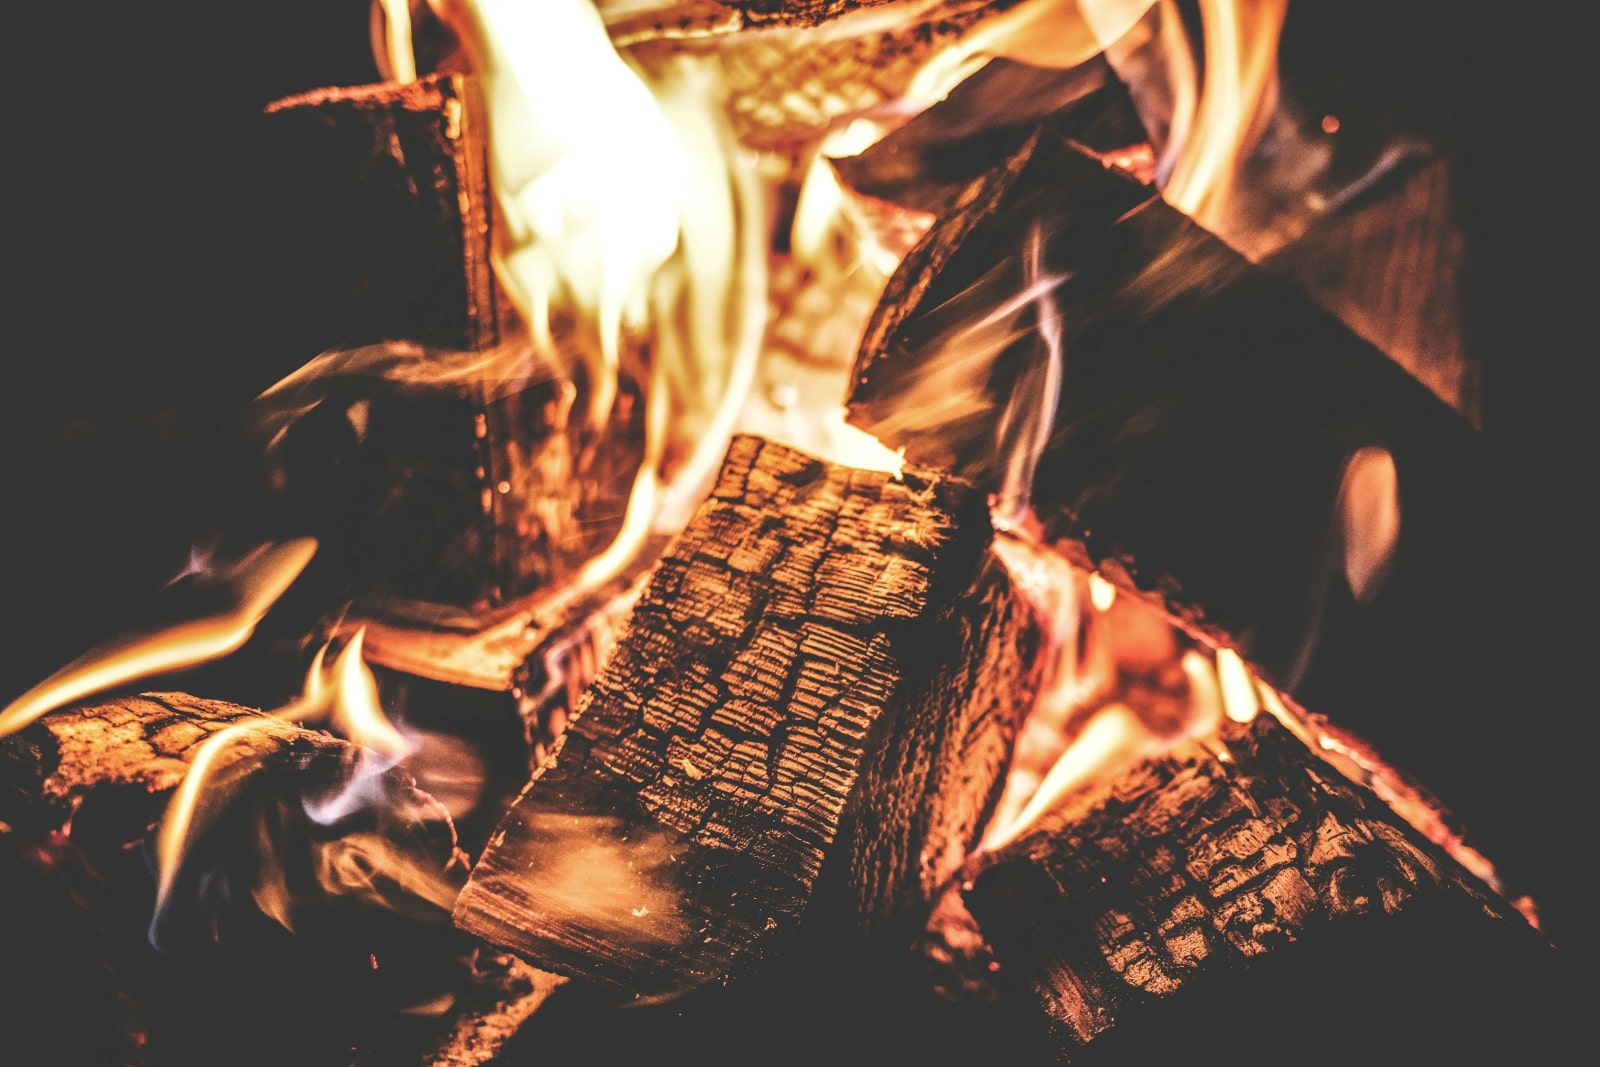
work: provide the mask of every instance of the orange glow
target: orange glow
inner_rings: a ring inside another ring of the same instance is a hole
[[[1117,599],[1117,589],[1112,583],[1097,573],[1091,573],[1088,578],[1088,588],[1092,605],[1098,612],[1108,612]]]
[[[1253,720],[1260,709],[1254,679],[1238,654],[1231,648],[1218,649],[1216,660],[1216,668],[1220,686],[1223,709],[1228,718],[1238,723],[1247,723]]]
[[[414,49],[412,41],[412,24],[409,0],[376,0],[371,9],[373,48],[374,55],[379,61],[381,71],[388,80],[403,83],[415,81],[417,76]]]
[[[160,928],[171,905],[173,888],[187,856],[208,827],[238,796],[274,745],[252,745],[269,722],[325,723],[355,745],[355,764],[349,781],[330,798],[305,802],[307,816],[329,823],[367,804],[383,803],[373,786],[383,773],[411,754],[414,746],[389,722],[378,703],[376,681],[361,660],[362,632],[356,631],[330,666],[325,666],[326,647],[315,653],[299,698],[261,718],[243,720],[217,731],[199,746],[166,811],[156,838],[157,898],[150,929],[151,942],[160,945]],[[378,860],[369,840],[346,846],[337,842],[317,846],[336,851],[322,857],[326,887],[371,894],[373,871],[383,870],[402,887],[432,901],[438,886],[399,857]],[[276,854],[278,844],[267,826],[257,826],[260,873],[250,893],[262,912],[292,930],[292,904]],[[367,878],[353,877],[351,871],[366,869]]]
[[[16,731],[51,711],[114,687],[202,663],[230,654],[244,645],[261,619],[309,563],[318,547],[312,538],[261,545],[206,577],[230,595],[227,609],[154,632],[126,635],[97,647],[27,691],[0,712],[0,737]]]
[[[1099,710],[1088,722],[1040,782],[1028,802],[1010,824],[991,823],[981,847],[986,850],[998,849],[1057,806],[1072,791],[1124,769],[1143,756],[1156,750],[1136,713],[1125,704],[1113,703]]]
[[[1277,48],[1287,9],[1287,0],[1200,0],[1205,66],[1192,125],[1162,193],[1169,202],[1212,230],[1220,230],[1238,162],[1251,146],[1260,121],[1277,103]]]
[[[1401,517],[1398,474],[1393,457],[1385,448],[1365,447],[1353,454],[1347,463],[1338,497],[1338,507],[1344,551],[1344,571],[1350,589],[1357,603],[1369,603],[1381,590],[1397,549],[1401,531]]]
[[[1219,721],[1225,712],[1220,680],[1216,671],[1206,657],[1193,648],[1183,654],[1180,660],[1182,669],[1188,681],[1191,694],[1196,706],[1203,709],[1206,716],[1214,721]]]

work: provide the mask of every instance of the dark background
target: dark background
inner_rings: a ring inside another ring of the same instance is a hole
[[[7,385],[0,397],[0,499],[6,521],[0,603],[10,623],[0,655],[0,697],[8,700],[133,619],[184,560],[191,537],[229,509],[251,467],[233,437],[232,423],[247,400],[317,353],[275,350],[272,325],[296,313],[265,298],[273,278],[297,268],[291,251],[265,255],[255,124],[265,103],[295,91],[373,81],[365,2],[294,0],[256,6],[183,1],[161,5],[35,5],[10,19],[5,221]],[[1373,108],[1440,145],[1455,161],[1469,241],[1468,341],[1485,365],[1484,433],[1508,476],[1483,499],[1482,521],[1498,531],[1501,554],[1483,565],[1526,575],[1521,599],[1506,605],[1504,656],[1515,685],[1472,708],[1438,710],[1440,729],[1473,730],[1504,750],[1504,762],[1482,785],[1505,800],[1508,818],[1527,829],[1522,848],[1545,889],[1549,932],[1586,961],[1597,943],[1581,890],[1592,835],[1594,539],[1590,364],[1595,355],[1591,191],[1583,159],[1592,119],[1581,111],[1589,65],[1575,55],[1580,34],[1547,4],[1503,9],[1449,3],[1295,2],[1284,62],[1305,93],[1351,115]]]

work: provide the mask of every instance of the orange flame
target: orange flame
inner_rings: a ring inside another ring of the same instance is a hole
[[[1368,604],[1383,586],[1398,547],[1401,529],[1398,473],[1392,455],[1383,448],[1367,447],[1357,451],[1347,462],[1338,496],[1338,506],[1344,550],[1344,570],[1349,587],[1357,603]]]
[[[1165,199],[1213,231],[1221,229],[1238,161],[1249,149],[1260,122],[1276,103],[1278,44],[1287,10],[1287,0],[1201,0],[1202,38],[1205,59],[1203,77],[1196,108],[1163,191]]]
[[[187,856],[208,827],[232,803],[261,764],[262,750],[249,744],[269,722],[325,722],[356,746],[356,765],[348,783],[330,798],[305,802],[306,814],[317,821],[332,822],[368,804],[383,803],[373,786],[385,772],[410,755],[415,747],[384,715],[378,702],[376,681],[361,659],[363,633],[357,630],[329,668],[325,666],[326,646],[314,656],[299,698],[261,718],[243,720],[218,731],[199,746],[188,771],[169,804],[156,838],[157,894],[150,930],[151,943],[160,945],[159,931],[172,904],[173,890]],[[427,901],[438,901],[444,880],[397,855],[381,859],[382,844],[341,841],[320,846],[319,863],[328,889],[376,896],[374,872],[384,871],[389,881]],[[292,930],[292,904],[286,882],[273,857],[278,844],[266,828],[258,827],[262,873],[251,894],[262,912]]]
[[[1248,667],[1233,649],[1223,648],[1218,650],[1216,657],[1216,670],[1219,680],[1223,709],[1228,718],[1238,723],[1247,723],[1253,720],[1260,709],[1256,685]]]
[[[0,736],[12,733],[51,711],[104,690],[226,656],[242,647],[263,617],[309,563],[318,547],[313,539],[300,539],[261,545],[206,577],[229,593],[226,609],[155,632],[127,635],[101,645],[45,679],[0,711]]]

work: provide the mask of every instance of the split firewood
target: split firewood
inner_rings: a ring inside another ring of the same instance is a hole
[[[347,780],[358,750],[345,740],[234,704],[163,691],[56,711],[0,741],[0,815],[11,888],[40,907],[27,914],[7,908],[4,934],[12,983],[34,969],[75,988],[77,1002],[54,981],[38,982],[25,1000],[35,1017],[7,1037],[7,1050],[41,1048],[44,1060],[67,1048],[50,1020],[62,1020],[119,1062],[177,1065],[213,1062],[218,1046],[250,1033],[251,1047],[237,1052],[240,1063],[318,1061],[405,1063],[442,1067],[486,1063],[561,981],[464,936],[449,923],[449,905],[467,870],[446,810],[398,769],[385,773],[376,793],[384,802],[323,827],[306,806]],[[173,796],[211,740],[226,731],[232,740],[215,772],[215,794],[199,794],[211,828],[198,831],[168,895],[160,895],[153,843]],[[297,1019],[293,1029],[261,1027],[259,1020],[278,1012]],[[161,951],[150,942],[159,923]]]
[[[485,350],[500,342],[514,312],[492,278],[489,248],[494,205],[488,189],[487,148],[482,107],[473,78],[441,74],[413,82],[322,89],[271,103],[261,124],[260,165],[268,169],[259,185],[271,198],[259,207],[274,223],[266,232],[271,262],[295,263],[293,274],[272,279],[280,306],[295,310],[269,326],[283,332],[281,351],[308,353],[401,340],[447,350]]]
[[[1018,840],[972,861],[962,898],[996,957],[1009,993],[1033,1004],[1061,1063],[1157,1062],[1186,1048],[1226,1048],[1230,1062],[1350,1063],[1352,1058],[1526,1058],[1543,1062],[1570,1038],[1577,983],[1549,943],[1498,893],[1402,821],[1377,795],[1340,775],[1267,714],[1248,724],[1226,721],[1217,740],[1187,742],[1113,780],[1086,786]]]
[[[496,209],[489,181],[485,112],[475,77],[450,73],[408,83],[329,89],[275,102],[266,110],[262,154],[273,169],[262,210],[271,216],[275,258],[304,265],[280,280],[274,303],[295,308],[278,347],[309,359],[256,400],[244,415],[250,431],[266,445],[278,522],[309,525],[334,554],[359,614],[435,630],[474,632],[533,592],[559,585],[616,535],[643,446],[638,389],[624,382],[621,402],[606,426],[593,426],[578,395],[587,388],[577,358],[536,350],[491,268],[491,232]]]
[[[957,480],[912,467],[898,476],[843,467],[750,435],[732,442],[715,488],[654,570],[614,650],[546,764],[511,808],[457,900],[457,925],[549,970],[632,996],[658,997],[743,979],[794,942],[797,929],[844,929],[867,941],[917,927],[940,885],[957,869],[993,808],[1019,723],[1037,683],[1037,624],[994,555],[986,499]]]
[[[1520,828],[1537,815],[1500,783],[1514,736],[1456,728],[1455,716],[1490,715],[1515,702],[1506,663],[1494,653],[1513,577],[1491,560],[1508,558],[1486,510],[1504,476],[1489,446],[1463,415],[1284,279],[1251,263],[1163,201],[1154,188],[1106,166],[1066,138],[1045,130],[979,181],[901,264],[863,337],[848,418],[916,462],[952,472],[996,493],[1013,521],[1039,523],[1043,538],[1129,592],[1154,602],[1207,643],[1236,650],[1263,680],[1364,742],[1437,795],[1491,858],[1519,851]]]

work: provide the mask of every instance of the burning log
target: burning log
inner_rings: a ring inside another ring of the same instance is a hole
[[[569,351],[538,351],[490,267],[495,204],[490,184],[484,108],[476,76],[439,73],[408,83],[327,89],[277,101],[268,108],[262,138],[264,207],[274,259],[304,266],[275,280],[272,303],[297,309],[278,324],[281,350],[322,353],[259,397],[246,413],[247,426],[267,450],[269,499],[250,507],[271,513],[270,523],[311,533],[321,542],[320,561],[304,584],[322,586],[315,603],[350,606],[302,627],[334,636],[366,629],[366,654],[398,692],[459,685],[503,696],[493,717],[516,720],[537,751],[609,650],[612,630],[649,558],[581,597],[566,595],[580,569],[617,536],[645,446],[639,386],[624,376],[609,418],[599,426],[588,415],[583,360]]]
[[[241,1062],[287,1062],[334,1054],[356,1061],[462,1067],[487,1062],[562,980],[472,942],[449,925],[448,900],[428,902],[416,887],[430,879],[447,894],[465,877],[465,864],[445,809],[397,770],[383,778],[386,814],[318,835],[296,803],[346,779],[356,750],[348,741],[240,706],[175,692],[141,694],[58,711],[0,740],[0,833],[17,900],[38,900],[40,909],[28,915],[9,909],[4,933],[14,980],[31,966],[62,979],[30,986],[27,1017],[8,1029],[8,1052],[38,1047],[38,1062],[57,1062],[74,1047],[63,1026],[95,1043],[84,1062],[213,1063],[218,1049],[248,1038],[255,1047],[231,1054]],[[173,796],[212,740],[227,732],[233,741],[228,753],[246,776],[223,774],[217,788],[227,802],[199,844],[198,873],[180,873],[164,905],[147,847]],[[359,876],[345,899],[307,887],[305,857],[315,866]],[[279,831],[276,845],[292,855],[276,864],[257,851],[272,826]],[[297,1020],[293,1028],[266,1033],[256,1020],[277,1010]],[[381,836],[402,866],[388,868],[370,847]],[[164,952],[151,945],[158,924]]]
[[[1538,814],[1504,807],[1509,797],[1490,784],[1507,756],[1502,735],[1459,730],[1419,709],[1473,710],[1511,699],[1491,645],[1507,579],[1494,568],[1494,525],[1483,512],[1501,474],[1486,444],[1462,415],[1284,279],[1253,265],[1163,201],[1153,188],[1105,166],[1059,134],[1046,129],[977,183],[901,265],[864,336],[849,404],[850,420],[917,462],[946,470],[997,493],[1015,521],[1030,507],[1048,540],[1128,591],[1147,598],[1211,644],[1233,648],[1277,689],[1378,749],[1386,761],[1423,782],[1489,849],[1515,853],[1518,828]]]
[[[1382,800],[1323,763],[1269,715],[1247,724],[1226,723],[1219,743],[1188,742],[1118,778],[1086,788],[1024,837],[974,861],[963,896],[1012,986],[1047,1018],[1059,1061],[1076,1064],[1154,1062],[1197,1048],[1227,1048],[1230,1061],[1269,1064],[1289,1054],[1331,1064],[1373,1057],[1560,1059],[1570,1038],[1571,1002],[1579,986],[1550,945],[1496,892],[1403,822]]]
[[[274,198],[263,206],[275,223],[269,232],[271,261],[297,264],[296,271],[274,280],[276,301],[295,312],[270,325],[285,333],[278,342],[283,352],[314,352],[401,339],[441,349],[481,350],[493,347],[514,324],[513,311],[493,280],[490,261],[493,202],[488,187],[487,150],[475,80],[461,75],[439,75],[408,83],[325,89],[276,101],[267,108],[260,148],[261,165],[268,168],[260,186]]]
[[[879,938],[919,925],[938,888],[962,862],[997,799],[1013,738],[1037,682],[1037,627],[992,549],[985,497],[956,480],[913,468],[895,475],[844,468],[753,436],[738,436],[729,450],[715,488],[652,574],[613,653],[545,765],[508,812],[457,901],[457,925],[550,970],[633,996],[659,997],[746,978],[793,943],[802,924]]]

